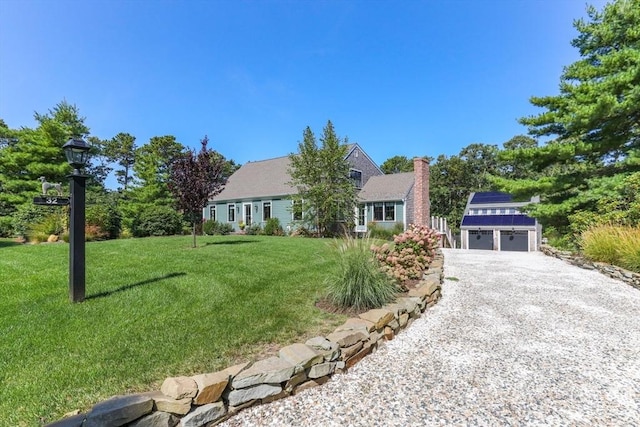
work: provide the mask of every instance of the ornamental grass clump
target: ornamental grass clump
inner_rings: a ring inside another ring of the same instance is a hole
[[[614,225],[602,225],[590,228],[581,234],[581,247],[583,252],[586,257],[592,260],[612,264],[636,272],[640,272],[640,228]]]
[[[344,240],[334,240],[333,245],[337,258],[338,267],[335,273],[327,279],[328,298],[334,305],[345,308],[353,308],[360,310],[378,308],[389,302],[393,301],[398,291],[397,287],[381,269],[379,264],[371,250],[371,242],[370,238],[356,239],[347,236]]]
[[[408,229],[403,233],[395,236],[393,245],[386,243],[381,246],[372,245],[371,249],[375,253],[377,260],[381,263],[383,271],[390,277],[396,281],[399,286],[406,290],[406,282],[410,280],[420,279],[422,274],[428,267],[434,257],[439,244],[438,235],[436,231],[426,226],[414,225],[410,225]]]

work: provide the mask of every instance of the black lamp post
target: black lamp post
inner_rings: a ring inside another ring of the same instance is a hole
[[[87,163],[90,147],[82,138],[71,138],[63,147],[68,162],[74,169],[72,174],[68,176],[70,180],[70,230],[69,239],[70,245],[69,268],[69,295],[71,302],[82,302],[85,297],[85,183],[87,176],[81,174],[80,169],[84,168]]]

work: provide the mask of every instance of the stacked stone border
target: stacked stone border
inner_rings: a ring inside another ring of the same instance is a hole
[[[95,405],[85,414],[79,414],[51,423],[47,427],[102,427],[106,426],[151,427],[196,427],[213,426],[230,418],[244,409],[255,405],[266,404],[326,383],[335,374],[344,373],[365,357],[379,348],[419,317],[429,308],[436,304],[441,297],[441,286],[443,282],[443,255],[439,251],[419,284],[394,302],[379,309],[373,309],[348,320],[325,337],[319,336],[305,342],[293,344],[280,349],[278,355],[254,362],[249,362],[229,367],[220,371],[192,376],[171,377],[164,380],[160,391],[129,395],[116,396]]]
[[[596,270],[603,274],[615,279],[620,280],[639,290],[640,290],[640,274],[609,264],[591,261],[567,251],[560,250],[547,245],[542,245],[540,249],[545,254],[559,259],[587,270]]]

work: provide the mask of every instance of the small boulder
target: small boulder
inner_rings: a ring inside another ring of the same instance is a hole
[[[197,383],[192,378],[184,376],[174,377],[166,378],[161,387],[162,393],[171,398],[178,400],[186,398],[191,398],[195,397],[198,391]]]

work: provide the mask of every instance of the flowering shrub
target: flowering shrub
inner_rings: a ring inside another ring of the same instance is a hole
[[[407,281],[413,279],[419,279],[432,260],[439,245],[438,240],[438,235],[436,231],[425,226],[411,225],[404,233],[395,236],[393,245],[386,243],[381,246],[372,245],[371,248],[386,274],[397,281],[401,285]]]

